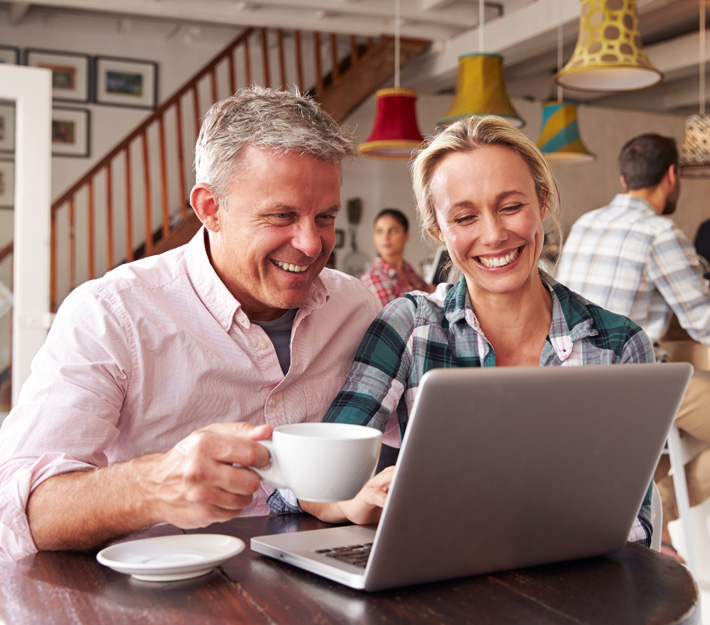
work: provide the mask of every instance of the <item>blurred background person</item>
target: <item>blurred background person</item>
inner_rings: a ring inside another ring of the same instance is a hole
[[[408,218],[400,211],[393,208],[384,208],[376,217],[374,224],[374,242],[377,254],[371,266],[360,278],[374,294],[375,293],[384,305],[408,292],[417,290],[429,293],[434,291],[435,287],[427,283],[404,258],[405,246],[410,236]]]

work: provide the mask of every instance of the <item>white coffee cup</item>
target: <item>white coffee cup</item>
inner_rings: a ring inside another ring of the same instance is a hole
[[[337,423],[320,422],[292,424],[276,427],[270,440],[259,442],[268,448],[271,455],[271,465],[264,469],[251,468],[265,481],[278,488],[291,490],[298,499],[317,502],[342,501],[352,499],[373,474],[380,454],[382,434],[378,429],[360,425]]]

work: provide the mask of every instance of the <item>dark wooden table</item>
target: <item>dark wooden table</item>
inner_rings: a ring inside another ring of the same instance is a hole
[[[575,624],[700,623],[698,590],[688,571],[674,560],[630,543],[619,553],[609,556],[373,593],[355,591],[252,552],[249,548],[206,576],[178,582],[162,583],[141,582],[100,565],[92,554],[42,552],[0,569],[0,621],[14,625],[36,623],[58,625],[84,623],[93,625],[135,623],[181,625],[240,623],[276,624],[324,623],[400,624],[404,623],[549,624]],[[324,525],[310,517],[293,516],[243,518],[200,531],[238,536],[248,544],[251,536],[316,528]],[[175,527],[167,526],[146,531],[140,537],[179,533]]]

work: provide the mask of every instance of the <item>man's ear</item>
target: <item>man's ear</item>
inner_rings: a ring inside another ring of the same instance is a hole
[[[620,182],[625,191],[626,189],[627,191],[627,185],[625,179],[623,175],[621,175],[620,178]]]
[[[211,188],[207,185],[203,183],[198,183],[193,188],[190,195],[190,202],[197,216],[205,227],[212,232],[218,232],[220,229],[220,205],[217,198]]]
[[[671,185],[671,190],[675,187],[677,180],[677,168],[675,164],[671,164],[666,174]]]

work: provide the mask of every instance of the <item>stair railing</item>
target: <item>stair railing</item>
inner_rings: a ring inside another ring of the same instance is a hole
[[[164,238],[188,215],[188,193],[194,181],[191,167],[186,162],[198,134],[203,113],[212,103],[246,85],[297,86],[303,91],[308,86],[317,98],[331,85],[337,84],[360,63],[366,60],[376,43],[369,38],[312,32],[258,29],[249,28],[243,32],[112,149],[83,176],[52,203],[51,209],[50,260],[50,307],[54,312],[63,298],[80,283],[98,276],[123,262],[134,260],[137,247],[146,255],[150,255],[157,240]]]

